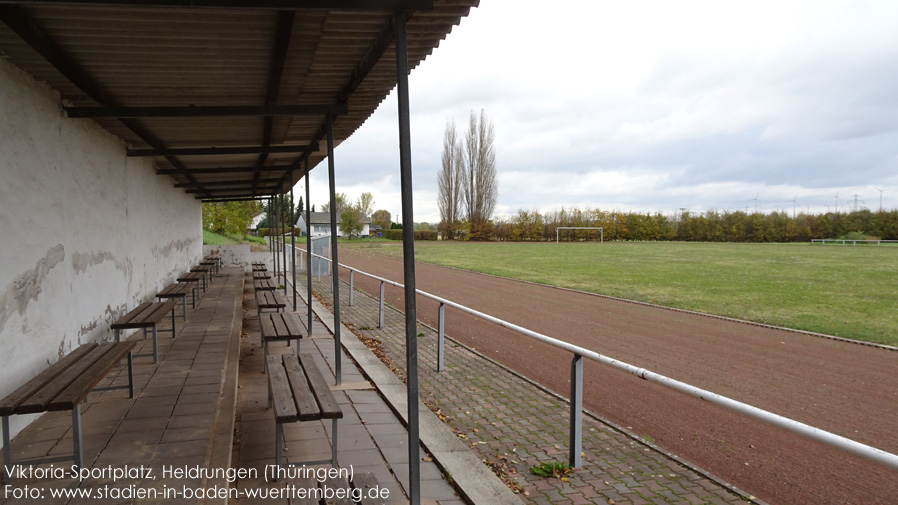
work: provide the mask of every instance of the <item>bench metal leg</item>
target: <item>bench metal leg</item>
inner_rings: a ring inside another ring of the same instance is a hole
[[[80,404],[74,406],[72,413],[73,441],[73,453],[74,463],[78,468],[83,467],[83,451],[82,442],[81,415]]]
[[[129,398],[134,398],[133,373],[133,363],[132,352],[129,352],[127,356],[128,375],[129,381]]]
[[[10,433],[9,421],[8,416],[2,416],[3,446],[4,466],[6,481],[7,483],[11,481],[11,474],[13,465],[12,462],[12,455],[10,439],[11,438]]]
[[[336,469],[337,465],[338,436],[338,419],[334,418],[336,419],[332,419],[332,464]]]
[[[158,335],[157,328],[155,325],[152,327],[153,331],[153,363],[157,363],[158,358],[157,339]]]
[[[172,338],[175,338],[176,334],[176,315],[174,307],[173,306],[171,314],[172,326],[171,333],[172,331]]]
[[[276,451],[276,465],[279,470],[282,467],[283,453],[283,431],[282,424],[276,422],[276,431],[275,435]]]
[[[268,346],[268,341],[263,338],[263,346],[264,350],[263,355],[263,373],[267,373],[267,368]]]
[[[116,342],[120,342],[120,331],[122,330],[116,329],[114,331],[114,337]]]

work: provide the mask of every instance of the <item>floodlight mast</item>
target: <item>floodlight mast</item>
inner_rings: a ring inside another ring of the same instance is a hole
[[[565,229],[572,230],[600,230],[600,243],[604,243],[604,236],[603,227],[556,227],[556,244],[560,244],[560,239],[559,230]]]

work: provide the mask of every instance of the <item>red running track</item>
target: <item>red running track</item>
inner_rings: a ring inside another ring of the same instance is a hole
[[[524,327],[893,453],[898,453],[898,352],[617,300],[421,263],[416,265],[417,288]],[[584,407],[642,436],[650,436],[657,445],[772,504],[898,504],[898,472],[597,363],[587,360],[584,373]],[[567,397],[571,354],[447,307],[446,334]],[[402,283],[402,261],[341,247],[340,263]],[[418,319],[436,327],[437,302],[418,296]],[[355,285],[377,296],[380,283],[356,274]],[[403,308],[401,289],[387,287],[387,302]]]

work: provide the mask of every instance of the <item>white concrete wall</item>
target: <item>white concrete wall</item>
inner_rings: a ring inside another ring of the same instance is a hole
[[[153,300],[155,292],[198,261],[202,253],[201,203],[174,186],[170,178],[155,175],[154,166],[144,158],[127,159],[123,142],[88,120],[67,119],[62,116],[59,96],[0,57],[0,255],[0,397],[6,395],[82,343],[112,339],[111,323],[141,302]],[[28,420],[16,415],[11,420],[17,433]]]
[[[243,268],[245,272],[250,272],[252,262],[259,261],[251,252],[249,244],[241,244],[237,245],[203,245],[203,256],[217,256],[221,258],[222,263],[222,267],[236,267]]]

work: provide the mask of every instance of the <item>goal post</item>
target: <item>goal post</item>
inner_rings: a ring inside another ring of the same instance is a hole
[[[600,243],[604,243],[604,236],[603,227],[556,227],[556,244],[560,244],[560,237],[559,230],[598,230],[600,233]]]

